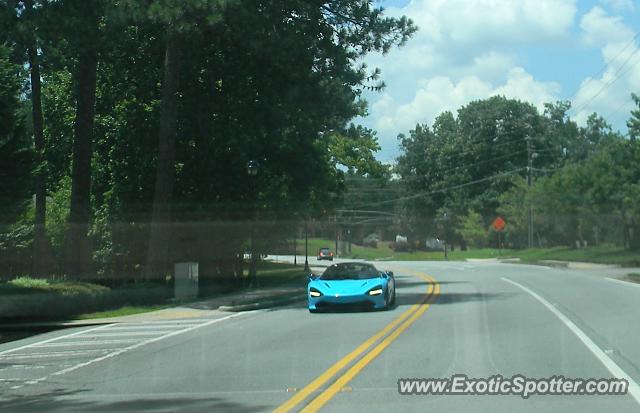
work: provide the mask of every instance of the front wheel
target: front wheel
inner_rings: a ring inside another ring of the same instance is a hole
[[[390,300],[388,288],[385,292],[384,301],[384,305],[382,309],[384,311],[388,310],[390,306]]]

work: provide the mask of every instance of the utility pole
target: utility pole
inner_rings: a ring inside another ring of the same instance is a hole
[[[339,235],[339,230],[338,225],[337,214],[334,215],[335,235],[335,254],[336,258],[338,256],[339,240],[340,236]]]
[[[305,258],[304,271],[307,272],[310,270],[308,260],[308,222],[306,217],[305,219]]]
[[[532,162],[533,156],[531,148],[531,137],[527,135],[525,139],[527,144],[527,160],[528,164],[527,169],[528,200],[528,248],[533,248],[533,221],[532,202],[531,197],[532,175]]]

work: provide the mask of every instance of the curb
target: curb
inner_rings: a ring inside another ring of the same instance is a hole
[[[302,301],[306,298],[300,294],[295,294],[297,295],[293,296],[276,300],[272,300],[257,302],[243,304],[233,305],[225,305],[218,307],[218,311],[233,312],[238,312],[255,310],[283,306],[291,304]]]
[[[543,266],[554,268],[568,268],[570,263],[570,262],[557,261],[553,260],[541,260],[537,261],[533,261],[529,264]],[[526,263],[526,260],[525,262],[522,263]]]

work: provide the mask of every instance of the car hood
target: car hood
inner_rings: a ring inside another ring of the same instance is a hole
[[[376,278],[352,280],[353,279],[343,280],[314,280],[309,283],[309,287],[313,287],[321,291],[330,294],[342,294],[366,292],[368,290],[372,288],[383,284],[384,279],[377,277]]]

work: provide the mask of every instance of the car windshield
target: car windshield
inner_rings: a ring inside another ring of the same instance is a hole
[[[347,263],[343,264],[339,264],[328,267],[321,275],[320,279],[325,280],[336,280],[359,279],[367,279],[379,277],[380,273],[376,268],[371,265],[356,263]]]
[[[323,253],[329,253],[330,251],[330,249],[328,248],[324,248],[320,249],[320,252]]]

